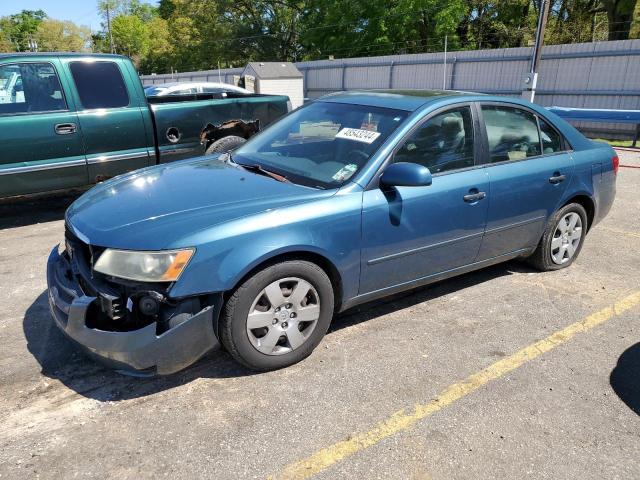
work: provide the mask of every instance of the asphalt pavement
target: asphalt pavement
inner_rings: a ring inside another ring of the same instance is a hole
[[[640,153],[622,152],[617,197],[610,215],[590,232],[577,262],[569,269],[541,274],[520,262],[509,262],[374,303],[340,315],[317,350],[306,361],[281,371],[255,374],[235,364],[225,352],[214,352],[186,370],[169,377],[142,379],[125,377],[98,365],[76,350],[51,323],[46,300],[45,264],[49,251],[63,236],[63,216],[74,195],[0,204],[0,479],[88,479],[199,478],[438,479],[548,478],[553,479],[640,479],[640,167]]]

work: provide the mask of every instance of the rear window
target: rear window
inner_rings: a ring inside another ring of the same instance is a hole
[[[117,64],[113,62],[71,62],[70,68],[80,99],[82,106],[86,109],[113,108],[124,107],[129,105],[129,99],[125,83],[120,70]]]

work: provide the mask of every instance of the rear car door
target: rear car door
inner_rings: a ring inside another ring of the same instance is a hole
[[[436,112],[415,129],[400,145],[393,155],[392,161],[417,163],[428,167],[433,175],[432,185],[416,187],[369,188],[363,195],[361,276],[360,293],[364,294],[426,278],[473,263],[480,247],[486,220],[488,204],[487,194],[489,186],[486,170],[478,165],[474,120],[471,106],[467,104]]]
[[[54,59],[40,61],[32,59],[23,61],[13,61],[0,64],[0,142],[2,146],[0,153],[0,197],[35,193],[84,185],[88,183],[87,170],[81,135],[72,98],[68,99],[63,88],[59,70],[60,64]]]
[[[127,83],[138,79],[131,79],[124,59],[110,58],[108,60],[84,59],[80,57],[68,57],[62,60],[71,80],[74,84],[78,107],[78,117],[85,141],[85,151],[87,159],[89,180],[95,182],[132,170],[150,165],[154,158],[153,139],[147,137],[147,132],[151,131],[144,117],[150,115],[145,100],[140,98],[136,90],[127,88]]]
[[[479,108],[484,126],[483,132],[487,148],[486,168],[490,182],[490,198],[486,232],[478,258],[479,261],[533,248],[539,241],[548,218],[557,209],[572,178],[574,168],[569,146],[566,141],[552,125],[535,112],[520,106],[497,103],[481,103]]]

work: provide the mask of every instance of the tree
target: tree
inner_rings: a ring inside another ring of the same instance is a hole
[[[140,68],[144,73],[165,72],[171,69],[176,48],[172,41],[170,29],[167,21],[160,17],[155,17],[148,23],[149,41],[149,49],[147,54],[141,62]]]
[[[2,17],[0,20],[0,52],[12,52],[16,50],[16,46],[12,39],[10,35],[11,23],[8,17]]]
[[[147,27],[139,17],[132,15],[117,15],[111,22],[111,26],[115,50],[118,53],[124,54],[137,60],[146,54],[149,48],[149,32]]]
[[[50,19],[45,19],[40,23],[34,36],[37,40],[40,51],[50,51],[54,52],[63,51],[79,52],[88,51],[91,37],[90,29],[84,27],[80,27],[69,21],[61,21]]]
[[[415,53],[429,51],[438,51],[442,49],[445,35],[454,35],[458,26],[465,18],[467,8],[462,0],[376,0],[348,3],[337,0],[311,0],[304,12],[303,21],[302,41],[305,51],[305,58],[311,59],[331,55],[338,57],[400,53]]]
[[[19,13],[3,18],[2,29],[4,38],[8,38],[9,42],[13,44],[16,51],[30,51],[30,43],[40,24],[46,17],[46,13],[41,10],[23,10]]]
[[[634,17],[634,12],[637,4],[637,0],[602,0],[600,9],[606,11],[608,20],[608,40],[623,40],[628,39]]]

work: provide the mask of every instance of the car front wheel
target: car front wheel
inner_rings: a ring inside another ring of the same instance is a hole
[[[319,343],[327,331],[333,315],[334,302],[332,285],[327,275],[319,266],[307,261],[296,260],[274,264],[256,273],[235,290],[226,303],[221,320],[220,333],[223,345],[236,360],[253,370],[264,371],[282,368],[298,362],[307,357]]]
[[[572,264],[579,254],[583,244],[587,230],[587,214],[581,204],[571,203],[558,210],[548,223],[539,245],[529,260],[532,265],[543,271],[556,270],[567,267]]]

